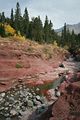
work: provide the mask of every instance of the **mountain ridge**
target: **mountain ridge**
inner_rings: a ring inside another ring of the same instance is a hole
[[[67,31],[69,29],[71,33],[73,29],[75,34],[79,34],[80,32],[80,22],[76,24],[74,24],[70,25],[72,24],[68,24],[66,25]],[[61,33],[63,29],[64,26],[60,28],[55,30],[58,34],[59,35],[61,35]]]

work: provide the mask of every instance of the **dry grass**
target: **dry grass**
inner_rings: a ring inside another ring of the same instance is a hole
[[[31,53],[38,54],[44,59],[50,59],[55,57],[61,54],[63,55],[68,53],[66,49],[65,51],[65,49],[58,46],[56,42],[53,43],[55,44],[42,44],[42,45],[37,43],[37,42],[29,40],[30,39],[25,39],[24,37],[20,36],[12,36],[14,37],[4,38],[0,38],[1,43],[2,42],[7,42],[5,41],[10,42],[17,42],[18,45],[19,43],[20,48],[24,51],[28,53]]]

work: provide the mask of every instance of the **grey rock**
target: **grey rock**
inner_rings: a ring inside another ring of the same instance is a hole
[[[5,110],[8,110],[8,107],[5,107]]]
[[[10,112],[11,116],[13,116],[17,115],[17,113],[15,109],[12,109]]]
[[[23,112],[24,111],[27,109],[23,106],[21,107]]]
[[[3,99],[4,98],[0,98],[0,103]]]
[[[5,106],[8,106],[9,104],[9,102],[7,102],[6,101]]]
[[[4,110],[4,107],[1,107],[0,110]]]
[[[39,91],[41,89],[37,88],[36,91]]]
[[[41,99],[39,95],[37,95],[36,98],[38,100],[40,100]]]
[[[33,107],[33,102],[30,100],[28,100],[28,107]]]
[[[10,120],[12,119],[8,117],[7,119],[6,117],[6,120]]]
[[[5,117],[9,117],[10,116],[8,112],[7,114],[6,112]]]
[[[1,96],[4,97],[5,97],[5,93],[1,93]]]
[[[59,97],[60,96],[60,92],[58,92],[60,91],[56,92],[56,96]]]

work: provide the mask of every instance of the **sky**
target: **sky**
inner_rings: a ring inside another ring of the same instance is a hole
[[[31,18],[33,17],[40,16],[42,21],[44,22],[46,14],[48,16],[49,20],[51,20],[53,23],[53,28],[56,29],[57,29],[63,26],[65,22],[68,24],[75,24],[80,22],[80,0],[0,0],[0,14],[3,10],[4,11],[6,16],[10,16],[10,12],[12,7],[15,11],[16,5],[16,3],[19,2],[20,4],[22,15],[25,8],[26,6],[27,8],[29,13],[29,17]]]

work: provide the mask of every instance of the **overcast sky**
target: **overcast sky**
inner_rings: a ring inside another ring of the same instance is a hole
[[[80,22],[80,0],[0,0],[0,12],[4,11],[6,15],[6,16],[10,16],[10,12],[11,8],[14,8],[15,10],[16,2],[19,1],[22,12],[23,13],[25,7],[29,8],[28,9],[29,14],[30,18],[34,16],[35,17],[39,15],[40,15],[42,20],[44,21],[45,17],[46,14],[49,18],[50,19],[52,20],[53,24],[53,25],[55,29],[60,27],[64,25],[63,24],[66,22],[68,24],[75,24]]]

